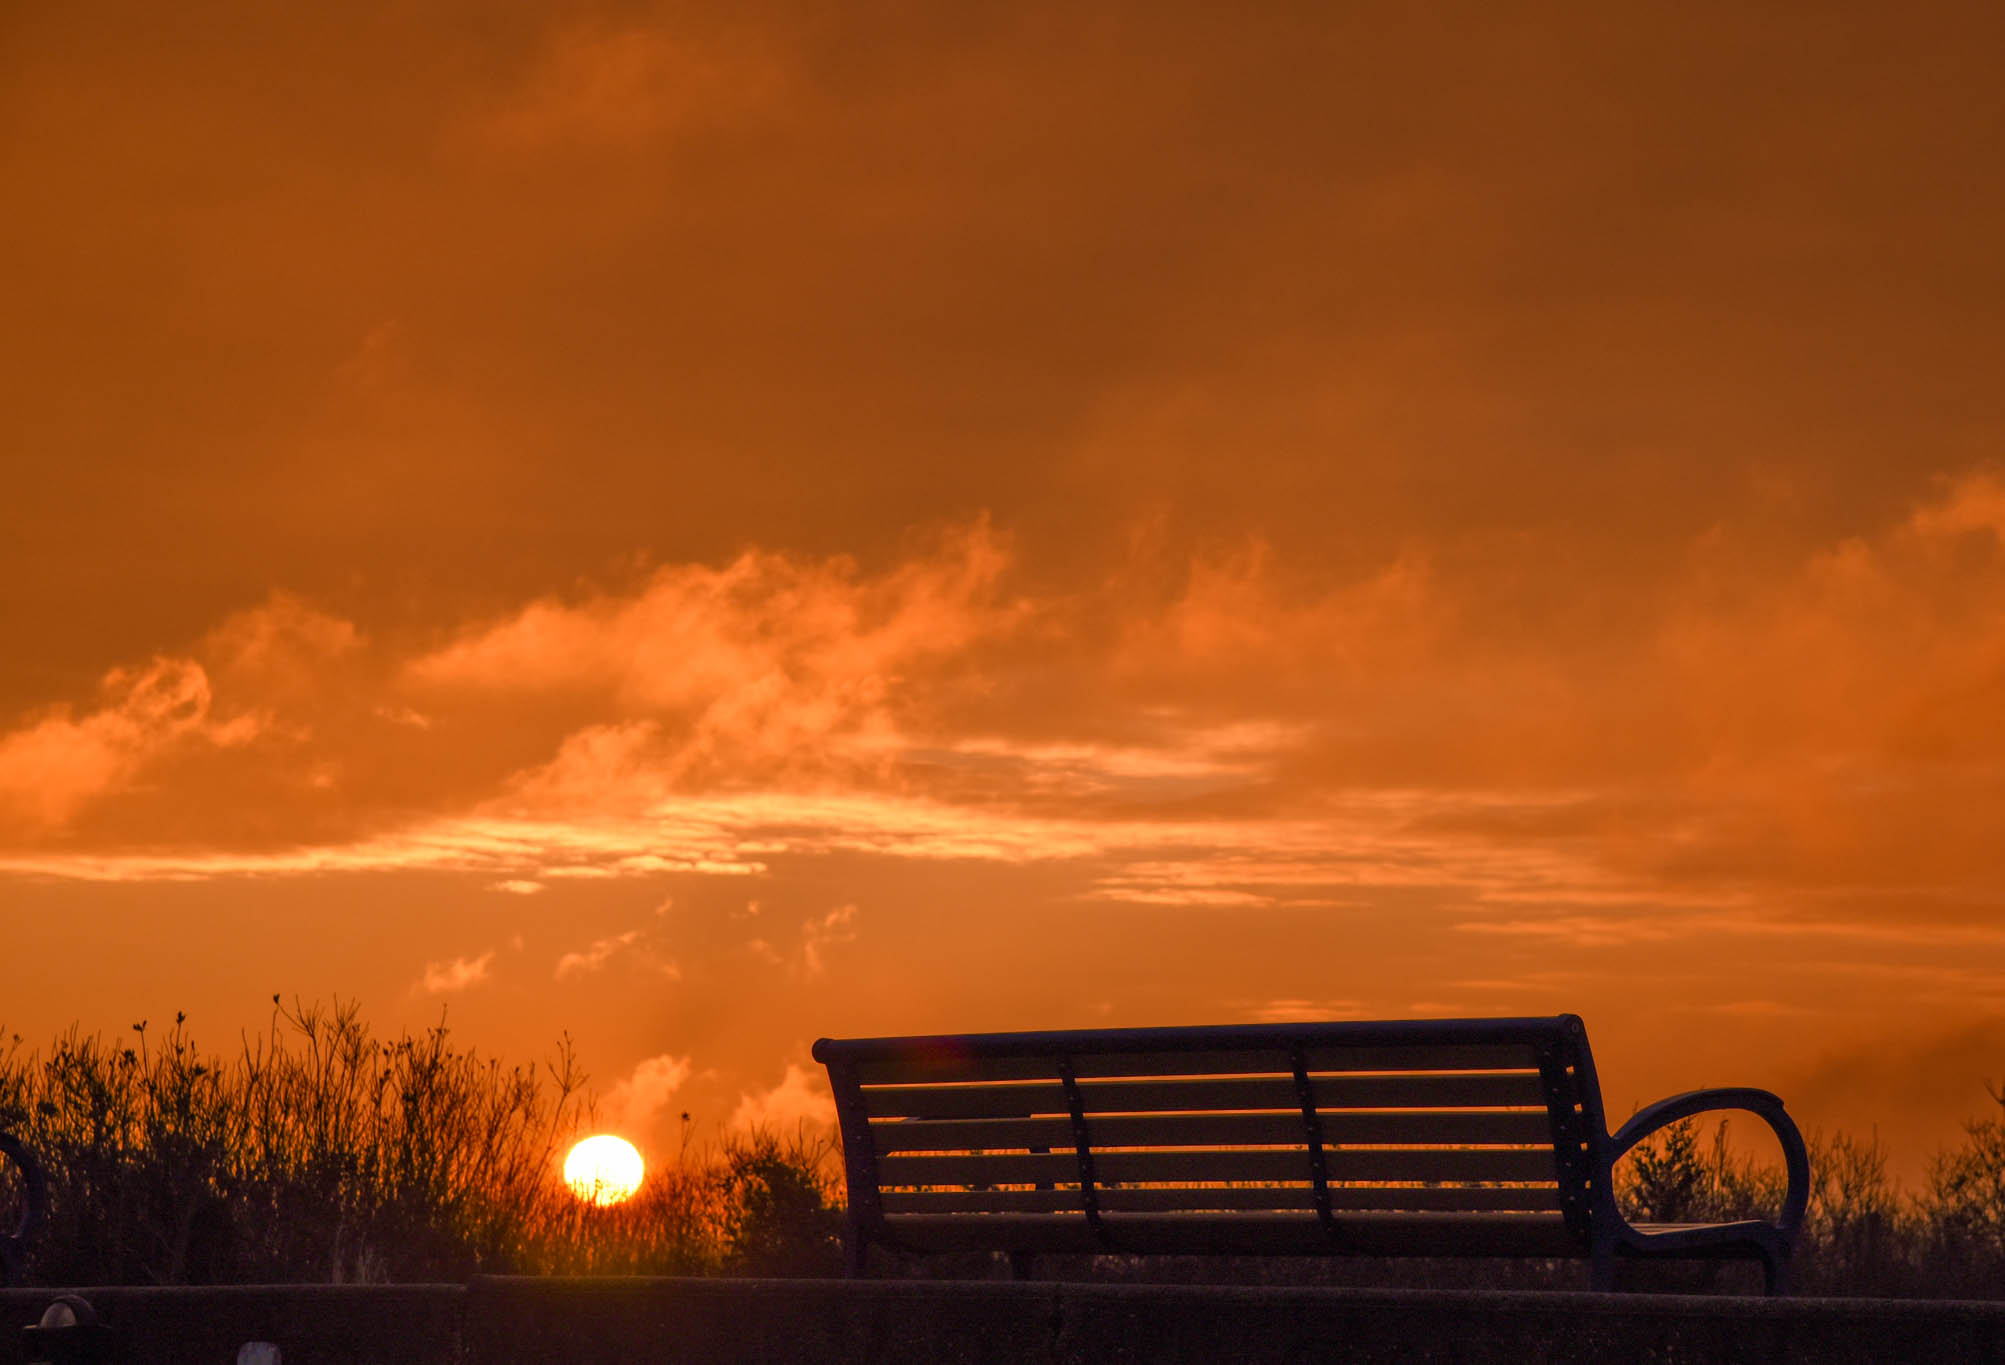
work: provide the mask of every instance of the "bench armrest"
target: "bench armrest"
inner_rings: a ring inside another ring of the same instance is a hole
[[[1752,1088],[1722,1088],[1687,1092],[1642,1108],[1612,1136],[1609,1157],[1610,1167],[1634,1146],[1663,1127],[1703,1112],[1736,1109],[1752,1112],[1768,1123],[1782,1145],[1787,1174],[1787,1188],[1781,1213],[1775,1225],[1785,1235],[1793,1235],[1802,1223],[1810,1192],[1807,1150],[1803,1138],[1780,1098],[1768,1091]]]
[[[42,1167],[29,1148],[10,1133],[0,1129],[0,1154],[19,1168],[23,1186],[23,1206],[20,1221],[12,1233],[0,1233],[0,1286],[12,1285],[22,1275],[24,1252],[40,1231],[47,1214],[47,1179]]]

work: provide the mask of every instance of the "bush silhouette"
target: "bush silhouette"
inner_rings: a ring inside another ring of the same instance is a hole
[[[759,1276],[826,1276],[842,1273],[842,1215],[831,1203],[828,1185],[818,1161],[803,1161],[801,1148],[785,1149],[771,1133],[758,1133],[747,1143],[726,1151],[722,1181],[724,1220],[725,1264],[730,1273]]]
[[[388,1041],[375,1040],[352,1006],[282,1008],[276,1002],[271,1028],[227,1060],[200,1053],[180,1018],[157,1044],[142,1023],[120,1044],[72,1030],[43,1054],[25,1051],[18,1036],[0,1052],[0,1122],[34,1149],[49,1174],[50,1221],[26,1260],[27,1276],[41,1284],[459,1280],[476,1273],[716,1273],[739,1266],[770,1274],[821,1266],[835,1221],[824,1145],[755,1133],[651,1174],[639,1197],[603,1210],[582,1203],[561,1184],[556,1159],[591,1117],[591,1102],[566,1040],[543,1067],[508,1067],[456,1045],[444,1026]]]

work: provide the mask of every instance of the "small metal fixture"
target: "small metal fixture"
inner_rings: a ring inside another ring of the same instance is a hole
[[[21,1329],[23,1356],[29,1365],[101,1365],[111,1359],[111,1329],[100,1322],[92,1305],[79,1295],[65,1294],[55,1298],[43,1312],[38,1323]]]

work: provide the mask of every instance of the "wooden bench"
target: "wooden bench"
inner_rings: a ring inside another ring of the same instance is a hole
[[[1460,1255],[1588,1258],[1594,1287],[1611,1289],[1618,1256],[1733,1257],[1761,1260],[1769,1293],[1780,1293],[1809,1190],[1805,1144],[1778,1097],[1758,1089],[1696,1090],[1647,1107],[1610,1135],[1583,1022],[1566,1014],[1551,1018],[1325,1023],[819,1040],[813,1054],[830,1073],[846,1161],[849,1270],[861,1275],[870,1246],[918,1252],[1005,1251],[1021,1277],[1035,1253]],[[1616,1207],[1611,1165],[1648,1134],[1685,1117],[1720,1108],[1753,1111],[1775,1130],[1787,1162],[1787,1191],[1778,1220],[1708,1225],[1630,1224]]]

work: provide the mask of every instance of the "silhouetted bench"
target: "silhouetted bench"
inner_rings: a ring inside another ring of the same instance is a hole
[[[1759,1258],[1770,1294],[1780,1292],[1809,1191],[1805,1144],[1777,1096],[1751,1088],[1686,1093],[1645,1108],[1610,1136],[1583,1023],[1574,1015],[1547,1018],[1292,1024],[819,1040],[813,1055],[828,1068],[838,1111],[849,1191],[849,1270],[861,1275],[869,1246],[924,1253],[979,1250],[1008,1252],[1020,1277],[1036,1253],[1586,1257],[1595,1288],[1612,1288],[1618,1256]],[[1789,1180],[1779,1220],[1702,1225],[1629,1224],[1618,1210],[1610,1181],[1613,1162],[1650,1133],[1687,1116],[1721,1108],[1753,1111],[1780,1138]]]

